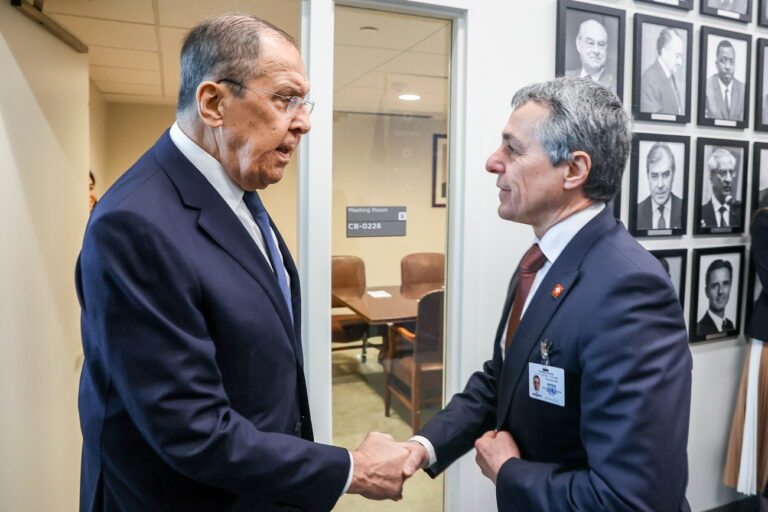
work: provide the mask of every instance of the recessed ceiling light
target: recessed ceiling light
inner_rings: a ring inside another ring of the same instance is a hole
[[[421,96],[417,94],[402,94],[398,96],[399,99],[405,101],[417,101],[421,99]]]
[[[379,29],[377,27],[373,26],[361,26],[359,29],[359,31],[368,31],[377,32]]]

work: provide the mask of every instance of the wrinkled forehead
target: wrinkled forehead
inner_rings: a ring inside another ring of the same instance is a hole
[[[592,19],[584,21],[580,26],[579,33],[579,38],[588,38],[600,41],[606,41],[608,37],[607,32],[603,26],[603,25]]]

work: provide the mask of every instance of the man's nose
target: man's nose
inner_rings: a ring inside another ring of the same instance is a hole
[[[309,132],[311,128],[310,116],[306,108],[300,107],[293,117],[291,124],[291,131],[297,131],[302,134],[305,134]]]
[[[494,174],[499,174],[504,173],[505,169],[503,164],[498,156],[498,150],[489,156],[486,162],[485,168],[487,172]]]

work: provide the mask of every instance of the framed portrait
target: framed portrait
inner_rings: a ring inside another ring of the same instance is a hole
[[[629,231],[636,236],[647,236],[651,237],[681,235],[686,233],[687,221],[687,199],[690,137],[656,134],[636,133],[633,137],[630,165],[630,190]]]
[[[745,325],[749,326],[754,305],[762,292],[762,284],[757,276],[754,262],[751,258],[748,268],[747,279],[747,295],[745,308]]]
[[[433,141],[432,183],[432,207],[445,207],[447,203],[447,189],[448,155],[447,134],[433,134]]]
[[[750,218],[758,208],[768,207],[768,143],[759,142],[755,142],[753,148],[753,170],[751,200],[751,211]]]
[[[687,252],[686,249],[676,249],[672,250],[653,250],[649,252],[658,259],[663,268],[669,276],[675,289],[678,294],[681,306],[684,310],[684,305],[686,278]]]
[[[755,130],[762,131],[768,131],[768,96],[768,90],[765,89],[768,87],[768,51],[765,50],[768,48],[768,39],[762,38],[758,38],[756,48],[756,61],[757,65],[756,76],[755,99]]]
[[[751,22],[752,14],[752,0],[701,0],[700,7],[700,12],[707,15],[745,23]]]
[[[645,3],[650,3],[655,5],[673,7],[678,9],[685,10],[689,11],[693,9],[693,0],[636,0]]]
[[[728,234],[743,233],[745,216],[747,156],[749,142],[721,139],[699,138],[697,142],[696,181],[694,234]]]
[[[768,0],[757,0],[759,6],[758,11],[757,23],[761,26],[768,27]]]
[[[693,249],[692,277],[693,285],[691,296],[689,335],[692,342],[713,340],[736,336],[740,333],[741,303],[744,262],[744,246],[739,246]]]
[[[693,24],[640,14],[636,14],[634,23],[633,74],[632,113],[636,119],[682,123],[691,122],[691,61]]]
[[[706,27],[701,28],[699,79],[699,100],[697,121],[699,125],[739,128],[747,127],[749,118],[749,90],[751,43],[750,35]]]
[[[618,9],[568,0],[559,0],[557,19],[556,76],[578,76],[587,77],[609,88],[623,100],[625,12]]]

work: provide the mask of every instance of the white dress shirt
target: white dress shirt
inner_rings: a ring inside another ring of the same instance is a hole
[[[181,130],[177,123],[173,123],[169,134],[172,141],[179,150],[207,180],[232,210],[238,218],[263,255],[268,265],[272,268],[262,234],[252,215],[243,201],[244,191],[231,178],[226,172],[220,162],[200,147]],[[354,459],[349,451],[350,467],[348,477],[342,495],[347,492],[351,483],[354,469]],[[270,233],[277,248],[278,243],[274,230],[270,226]],[[285,269],[286,278],[290,290],[290,277]],[[282,254],[279,255],[282,261]]]
[[[722,91],[724,105],[730,112],[730,105],[733,101],[732,94],[733,78],[728,85],[725,85],[719,77],[718,78],[719,84]],[[727,97],[728,101],[725,101]]]
[[[592,81],[600,83],[599,82],[603,75],[605,71],[604,68],[600,71],[594,74],[591,74],[587,72],[583,67],[581,70],[580,77],[583,78],[590,78]]]
[[[552,266],[565,248],[581,229],[607,207],[605,203],[599,202],[592,205],[564,219],[548,229],[541,239],[534,236],[533,243],[538,243],[541,250],[547,260],[537,273],[535,277],[521,313],[521,322],[530,303],[541,283]],[[413,436],[410,440],[417,441],[425,447],[429,455],[429,467],[436,463],[436,453],[431,442],[423,436]],[[505,353],[506,326],[500,340],[502,359]]]
[[[725,320],[725,317],[721,317],[714,313],[713,312],[713,311],[709,309],[708,308],[707,313],[712,320],[716,327],[718,331],[722,332],[723,330],[723,324]]]
[[[728,227],[730,220],[730,205],[722,203],[718,200],[714,193],[710,195],[714,211],[716,222],[718,227]],[[722,213],[722,218],[724,221],[724,223],[721,222],[721,216],[719,211],[721,207],[725,207],[725,209]]]

